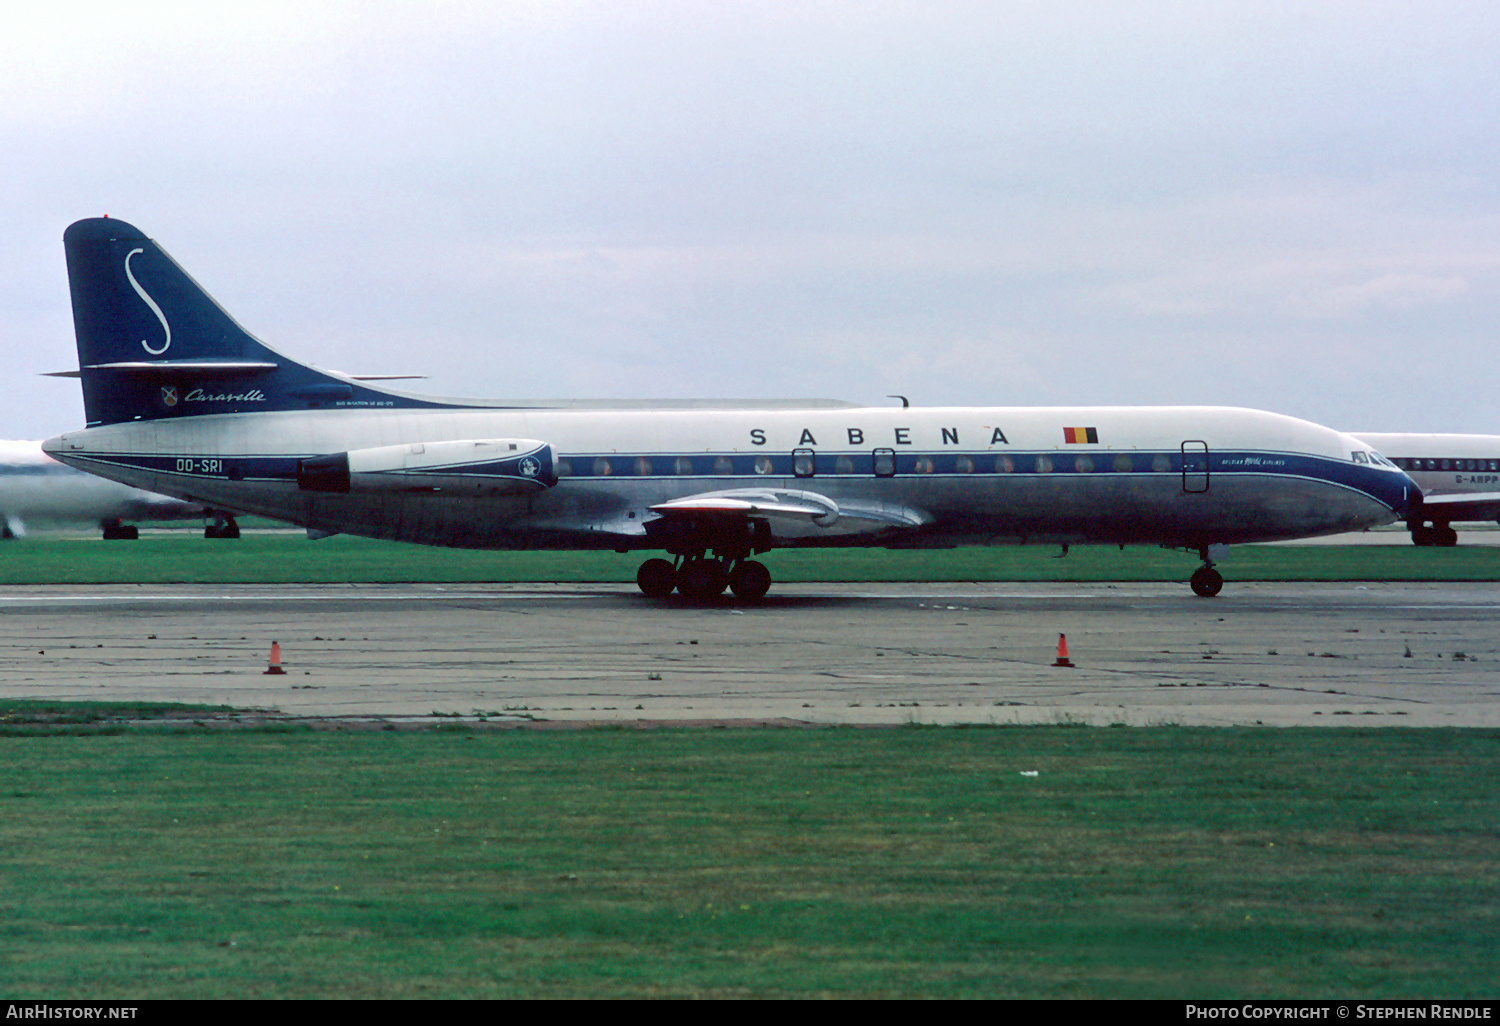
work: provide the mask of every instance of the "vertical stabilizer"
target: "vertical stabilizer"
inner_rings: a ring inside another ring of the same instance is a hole
[[[330,407],[399,407],[440,405],[371,387],[291,361],[249,334],[152,240],[130,224],[108,217],[74,222],[64,235],[86,416],[89,425],[196,415]]]

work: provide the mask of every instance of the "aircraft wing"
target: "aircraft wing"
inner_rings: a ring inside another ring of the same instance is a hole
[[[654,505],[652,510],[665,516],[708,515],[783,517],[826,521],[830,523],[838,518],[840,511],[838,504],[828,497],[809,491],[773,489],[733,489],[698,494]]]
[[[665,519],[694,519],[708,517],[761,519],[779,525],[772,528],[776,535],[795,535],[808,525],[823,530],[839,527],[834,533],[863,533],[903,528],[917,528],[932,522],[933,517],[924,510],[888,503],[839,502],[817,492],[791,489],[747,488],[705,492],[653,505],[651,509]]]
[[[1423,496],[1422,508],[1448,522],[1491,521],[1500,519],[1500,492],[1478,493],[1427,494]]]

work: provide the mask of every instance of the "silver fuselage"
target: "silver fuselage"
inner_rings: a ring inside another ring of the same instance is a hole
[[[196,416],[94,427],[51,439],[45,449],[59,460],[135,487],[296,523],[312,530],[465,548],[647,549],[654,506],[687,496],[749,488],[780,489],[827,498],[850,515],[776,521],[772,526],[776,546],[874,545],[920,547],[1038,542],[1155,544],[1192,547],[1283,539],[1366,529],[1399,518],[1413,486],[1398,469],[1364,457],[1369,447],[1342,433],[1290,417],[1237,408],[843,408],[794,409],[498,409],[420,410],[337,409]],[[557,484],[519,494],[460,489],[331,494],[303,490],[296,481],[298,460],[344,451],[490,437],[544,440],[556,458]]]

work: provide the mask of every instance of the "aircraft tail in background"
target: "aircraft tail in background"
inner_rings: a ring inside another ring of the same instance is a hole
[[[0,441],[0,537],[25,536],[28,526],[61,527],[100,526],[106,538],[134,538],[137,529],[123,521],[173,521],[202,519],[214,515],[218,523],[207,529],[210,537],[234,537],[238,532],[230,515],[209,513],[203,504],[185,501],[131,487],[77,470],[48,457],[42,450],[40,441]]]

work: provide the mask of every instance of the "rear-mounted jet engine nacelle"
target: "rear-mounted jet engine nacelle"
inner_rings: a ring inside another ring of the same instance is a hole
[[[540,441],[525,439],[470,439],[466,440],[402,444],[355,450],[298,460],[297,486],[304,491],[339,493],[396,492],[428,492],[469,496],[513,494],[549,488],[557,483],[552,447]]]

